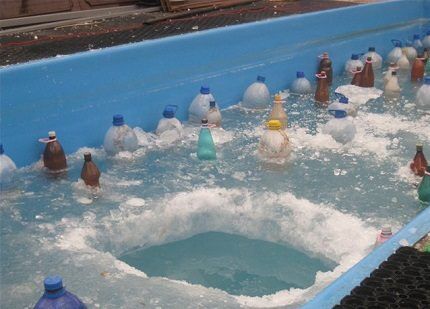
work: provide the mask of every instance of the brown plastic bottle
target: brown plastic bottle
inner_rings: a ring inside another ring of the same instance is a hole
[[[415,173],[413,174],[423,177],[425,173],[427,166],[427,162],[423,152],[423,145],[421,144],[417,144],[416,147],[416,154],[413,160],[410,165],[411,170]]]
[[[49,140],[46,145],[43,156],[44,166],[52,171],[59,171],[63,170],[67,168],[67,164],[65,154],[63,149],[56,137],[56,133],[53,131],[48,132]]]
[[[316,74],[317,79],[318,77],[317,88],[315,94],[315,101],[323,105],[328,105],[329,101],[329,91],[328,78],[325,71],[321,71],[321,73],[320,74]]]
[[[99,181],[100,175],[101,174],[95,163],[92,160],[91,153],[87,152],[85,153],[84,154],[84,159],[85,161],[81,171],[81,177],[87,186],[98,187],[100,187]]]
[[[330,85],[332,84],[333,74],[332,66],[332,62],[327,52],[324,52],[321,57],[320,63],[319,65],[318,72],[324,71],[326,73],[328,85]]]
[[[353,78],[351,82],[351,85],[359,86],[361,81],[361,79],[362,67],[357,67],[352,73],[354,74]]]
[[[365,87],[367,88],[374,87],[374,74],[372,64],[372,59],[371,57],[367,57],[363,70],[361,74],[360,87]]]
[[[424,55],[420,54],[415,60],[412,66],[411,73],[411,81],[418,81],[424,79],[425,65],[424,59],[425,61]]]

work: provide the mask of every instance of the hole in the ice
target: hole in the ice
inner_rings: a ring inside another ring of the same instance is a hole
[[[160,276],[177,280],[184,280],[190,283],[221,289],[233,295],[261,296],[271,294],[281,290],[292,288],[306,288],[313,285],[317,271],[328,271],[337,266],[334,262],[311,257],[293,247],[260,240],[251,239],[241,236],[217,232],[206,232],[187,239],[166,244],[136,250],[122,254],[120,259],[132,266],[143,271],[150,276]]]

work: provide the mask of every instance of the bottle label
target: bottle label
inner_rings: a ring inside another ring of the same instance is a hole
[[[58,138],[50,139],[47,137],[43,138],[39,138],[38,141],[41,143],[47,144],[58,140],[56,139]]]

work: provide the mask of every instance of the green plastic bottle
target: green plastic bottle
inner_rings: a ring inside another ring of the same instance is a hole
[[[199,132],[198,146],[197,155],[200,160],[215,160],[216,158],[216,150],[214,142],[209,128],[208,127],[208,120],[206,119],[202,119],[202,123],[200,133]]]
[[[426,203],[430,202],[430,166],[428,166],[423,177],[421,182],[418,188],[418,197],[420,201]]]

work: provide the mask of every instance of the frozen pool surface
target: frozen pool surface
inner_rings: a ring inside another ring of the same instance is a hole
[[[351,144],[341,145],[321,132],[321,126],[329,119],[326,110],[315,107],[311,97],[289,95],[286,106],[289,117],[288,133],[294,146],[294,152],[286,162],[268,162],[260,159],[255,151],[269,110],[257,112],[235,106],[223,111],[223,130],[213,130],[219,158],[214,162],[199,162],[195,154],[198,129],[187,127],[184,139],[171,144],[156,140],[154,136],[135,127],[141,147],[133,153],[124,153],[109,159],[102,149],[92,149],[93,159],[102,171],[101,191],[91,192],[78,180],[83,161],[84,148],[68,156],[69,168],[67,174],[56,178],[46,175],[38,164],[18,170],[19,181],[14,189],[1,194],[1,274],[2,308],[31,308],[41,294],[42,279],[49,274],[61,274],[68,288],[92,307],[113,308],[169,307],[174,308],[236,308],[241,305],[259,307],[296,305],[306,301],[364,256],[372,249],[377,230],[383,224],[390,224],[396,230],[416,215],[423,207],[416,198],[416,183],[420,180],[409,172],[408,164],[415,153],[415,144],[419,139],[426,145],[430,144],[430,115],[416,109],[414,95],[418,87],[401,78],[404,97],[386,102],[385,97],[376,97],[366,102],[352,88],[352,100],[360,108],[356,120],[357,134]],[[305,285],[296,288],[280,287],[278,291],[265,296],[231,295],[219,289],[158,277],[152,277],[117,258],[135,248],[148,248],[186,239],[206,232],[219,232],[292,247],[313,259],[334,261],[334,268],[317,271],[309,286]],[[339,78],[336,85],[346,84],[346,79]],[[375,87],[382,89],[379,81]]]

